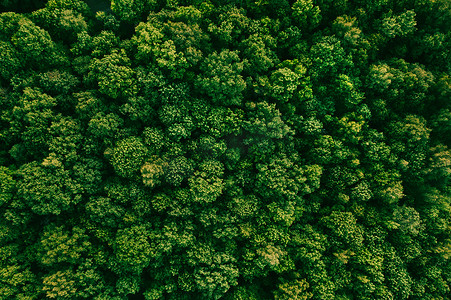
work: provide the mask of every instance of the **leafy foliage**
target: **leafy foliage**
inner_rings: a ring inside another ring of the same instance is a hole
[[[450,56],[451,16],[447,0],[396,1],[298,0],[253,1],[113,0],[109,8],[94,13],[102,4],[78,0],[0,0],[0,257],[0,299],[251,299],[451,299],[451,104]]]

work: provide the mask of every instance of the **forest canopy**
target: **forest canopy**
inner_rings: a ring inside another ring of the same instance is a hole
[[[81,0],[0,0],[0,299],[223,299],[228,300],[295,299],[451,299],[451,6],[449,0],[273,0],[112,0],[110,6]]]

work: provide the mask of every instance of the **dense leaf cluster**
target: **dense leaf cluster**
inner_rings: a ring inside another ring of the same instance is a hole
[[[112,0],[110,9],[96,13],[82,0],[49,0],[39,8],[39,1],[1,0],[0,7],[7,11],[0,15],[0,299],[126,299],[132,296],[148,299],[443,299],[451,297],[451,101],[451,12],[448,0],[355,0],[261,0]],[[14,9],[22,3],[31,10],[25,14]]]

